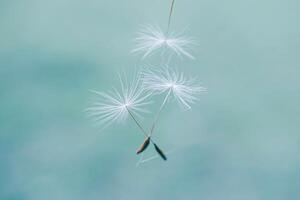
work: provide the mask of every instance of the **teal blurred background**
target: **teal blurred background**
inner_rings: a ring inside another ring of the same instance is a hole
[[[88,89],[107,90],[117,83],[117,71],[132,73],[140,62],[139,56],[130,53],[135,35],[141,25],[154,24],[166,27],[170,0],[129,0],[123,1],[85,0],[0,0],[0,200],[7,200],[115,200],[186,199],[221,200],[273,200],[300,199],[300,127],[300,83],[299,54],[300,50],[299,1],[293,0],[229,1],[203,0],[176,0],[172,29],[177,30],[188,27],[187,34],[197,38],[199,44],[194,51],[195,60],[179,59],[171,61],[175,66],[186,73],[197,75],[208,91],[191,111],[183,112],[173,103],[164,111],[157,129],[156,138],[164,149],[173,150],[167,163],[157,159],[136,167],[137,158],[134,151],[144,138],[131,121],[110,127],[102,131],[86,118],[84,111],[94,96]],[[152,114],[146,116],[142,123],[149,124]],[[155,57],[142,62],[155,64]],[[154,154],[153,149],[148,151],[147,156]],[[153,109],[159,105],[153,104]]]

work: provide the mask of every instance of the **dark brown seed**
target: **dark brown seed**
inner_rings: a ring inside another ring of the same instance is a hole
[[[147,137],[146,139],[136,152],[136,154],[139,154],[143,152],[148,146],[150,142],[150,137]]]
[[[161,149],[154,143],[153,142],[155,149],[159,155],[160,155],[162,159],[166,161],[167,159],[167,158]]]

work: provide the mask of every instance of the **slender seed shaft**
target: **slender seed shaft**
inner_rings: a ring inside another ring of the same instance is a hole
[[[134,116],[132,112],[129,110],[127,106],[126,105],[126,109],[131,117],[134,121],[135,123],[146,137],[150,137],[150,141],[153,143],[155,143],[150,136],[150,135],[147,134],[146,130],[145,130]]]
[[[172,18],[173,11],[175,0],[172,0],[171,6],[170,9],[168,21],[167,34],[168,34],[171,22],[171,18]]]
[[[167,159],[164,153],[163,152],[158,146],[152,139],[150,135],[148,135],[144,128],[143,128],[134,116],[132,112],[127,108],[129,107],[126,107],[127,110],[130,115],[136,124],[138,126],[145,136],[149,138],[150,142],[154,145],[156,150],[165,161]]]
[[[163,102],[160,107],[157,113],[156,114],[156,115],[151,128],[150,135],[151,137],[153,134],[153,132],[157,122],[160,114],[163,109],[164,108],[169,97],[171,93],[172,89],[170,88],[168,92],[163,101]]]

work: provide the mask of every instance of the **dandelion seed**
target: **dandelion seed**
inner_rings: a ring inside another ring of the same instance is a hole
[[[147,146],[148,147],[150,143],[150,137],[147,137],[145,140],[136,152],[136,154],[139,154],[146,150]]]
[[[137,37],[135,39],[136,45],[135,49],[132,50],[132,52],[139,52],[143,54],[143,59],[150,55],[155,51],[159,49],[167,49],[181,57],[185,56],[189,58],[194,59],[190,52],[191,46],[195,44],[193,40],[183,35],[183,33],[175,33],[165,34],[159,27],[155,26],[147,26],[139,32]]]
[[[154,143],[153,144],[155,148],[155,149],[162,159],[166,161],[167,159],[167,158],[163,151]]]
[[[94,103],[91,107],[86,110],[89,116],[97,123],[108,125],[112,123],[112,122],[121,121],[125,120],[129,114],[140,117],[140,113],[144,113],[148,111],[142,108],[150,103],[147,99],[149,96],[149,94],[145,94],[143,90],[140,86],[141,86],[141,82],[139,78],[134,78],[132,82],[128,83],[126,78],[124,82],[120,76],[121,90],[116,90],[118,89],[113,88],[113,90],[107,93],[100,92],[96,91],[91,91],[98,95],[99,99],[98,101]]]
[[[91,107],[86,110],[91,118],[93,116],[94,121],[98,123],[108,125],[116,121],[120,121],[125,120],[129,115],[135,123],[146,137],[146,139],[139,149],[138,148],[137,154],[143,152],[149,145],[151,141],[154,145],[154,142],[147,132],[139,122],[136,117],[141,115],[138,113],[144,113],[149,111],[142,108],[150,103],[147,99],[150,95],[144,92],[140,79],[137,75],[129,85],[126,78],[124,82],[120,76],[121,90],[119,91],[115,89],[109,93],[105,93],[94,91],[92,91],[100,96],[100,100],[92,105]],[[154,148],[159,148],[156,144]]]
[[[145,70],[142,74],[141,78],[145,89],[153,92],[159,94],[166,92],[173,95],[180,105],[187,109],[191,108],[190,104],[194,103],[197,99],[197,95],[202,92],[206,91],[206,89],[196,84],[196,80],[194,78],[188,79],[183,74],[168,68],[163,69],[153,70]]]

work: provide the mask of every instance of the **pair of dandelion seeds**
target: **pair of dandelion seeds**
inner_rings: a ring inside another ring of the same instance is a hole
[[[196,79],[187,77],[176,69],[172,69],[169,64],[172,59],[175,55],[179,57],[185,57],[194,59],[190,52],[190,48],[194,43],[191,39],[179,34],[169,33],[170,20],[172,13],[174,1],[172,1],[169,18],[168,29],[165,33],[159,27],[149,26],[143,28],[135,39],[136,47],[132,52],[142,54],[142,58],[145,59],[153,54],[157,52],[161,54],[162,64],[158,67],[150,67],[144,68],[135,74],[134,78],[130,81],[124,76],[119,75],[120,81],[120,89],[114,88],[110,91],[106,93],[94,91],[100,99],[93,103],[87,110],[89,116],[97,123],[106,126],[116,122],[123,121],[130,117],[145,137],[143,142],[136,151],[137,155],[143,153],[149,146],[152,143],[156,152],[163,160],[167,160],[166,154],[152,137],[158,122],[161,113],[170,100],[175,100],[185,110],[190,109],[192,104],[196,102],[200,93],[207,90],[198,84]],[[157,95],[165,95],[153,119],[151,127],[147,129],[141,124],[139,120],[142,116],[142,114],[148,112],[146,108],[151,102],[151,97]]]

